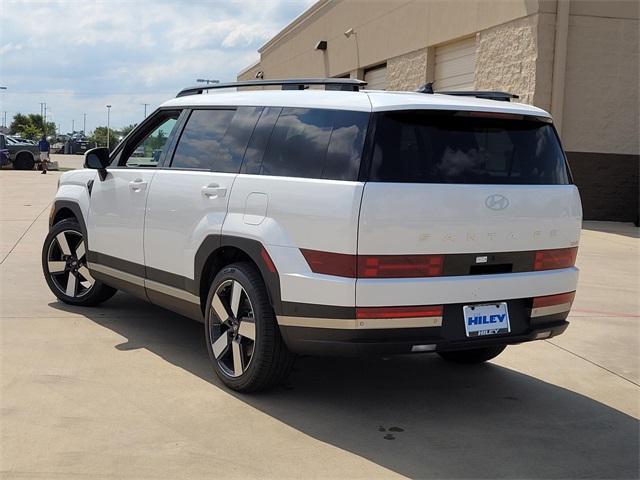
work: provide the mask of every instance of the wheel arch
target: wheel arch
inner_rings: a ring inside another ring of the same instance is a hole
[[[201,307],[204,313],[205,306],[211,281],[220,270],[229,264],[241,261],[249,262],[255,266],[264,281],[271,305],[277,315],[281,310],[281,301],[279,276],[268,255],[270,266],[265,260],[263,250],[266,254],[266,250],[262,243],[256,240],[232,236],[210,235],[202,243],[195,256],[195,270],[194,286],[198,289],[197,293],[201,299]]]
[[[69,219],[78,220],[76,215],[70,208],[66,207],[61,207],[54,212],[53,218],[51,222],[51,226],[56,224],[63,220]]]
[[[49,220],[49,229],[57,223],[63,220],[71,218],[77,220],[80,225],[85,240],[88,246],[88,240],[86,224],[79,204],[68,200],[55,200]]]
[[[38,160],[36,156],[32,151],[24,149],[25,150],[20,150],[14,153],[14,159],[16,159],[21,155],[27,154],[31,156],[33,159],[33,160],[37,162]]]

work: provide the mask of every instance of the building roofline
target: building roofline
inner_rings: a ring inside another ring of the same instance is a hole
[[[281,30],[261,47],[257,50],[261,54],[273,47],[277,43],[302,26],[308,21],[310,20],[317,14],[326,7],[335,3],[335,0],[319,0],[311,6]]]
[[[261,61],[259,58],[258,60],[238,72],[236,76],[240,76],[259,65],[260,65]]]

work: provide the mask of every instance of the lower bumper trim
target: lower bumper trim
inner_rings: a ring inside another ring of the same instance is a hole
[[[364,319],[341,319],[302,317],[289,316],[277,316],[279,326],[314,328],[349,330],[364,329],[391,329],[441,327],[442,323],[442,317],[392,318]]]
[[[494,346],[515,344],[550,338],[559,335],[565,331],[569,323],[563,320],[548,324],[532,327],[521,333],[493,336],[468,338],[458,337],[453,339],[443,336],[440,328],[435,329],[387,330],[337,330],[281,326],[281,332],[288,347],[297,354],[324,356],[349,356],[405,354],[440,351],[462,350]]]

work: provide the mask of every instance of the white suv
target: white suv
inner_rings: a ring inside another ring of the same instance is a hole
[[[282,85],[282,90],[224,91],[202,95],[203,86],[184,90],[141,123],[110,155],[105,148],[87,152],[84,169],[63,173],[51,212],[50,231],[43,246],[42,261],[47,284],[59,299],[72,305],[94,305],[111,297],[119,289],[204,323],[213,368],[225,384],[238,391],[253,391],[278,383],[290,370],[294,354],[332,355],[380,353],[438,352],[444,359],[464,363],[482,362],[497,356],[507,345],[559,335],[565,330],[578,278],[575,261],[581,226],[581,203],[550,115],[537,107],[508,102],[509,94],[472,92],[440,93],[361,91],[362,82],[346,79],[308,79],[209,85],[207,89],[235,86]]]

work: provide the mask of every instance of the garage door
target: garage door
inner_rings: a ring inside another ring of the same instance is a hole
[[[365,71],[364,79],[367,83],[366,88],[372,90],[386,90],[386,63],[385,65],[368,70]]]
[[[434,88],[437,90],[472,90],[474,86],[476,59],[476,46],[475,37],[471,37],[463,40],[436,47],[435,54],[435,79]]]

